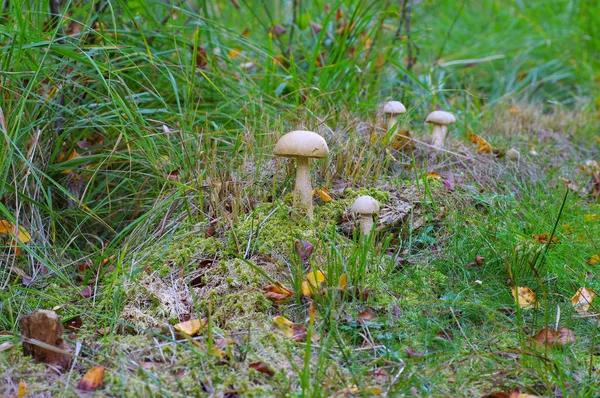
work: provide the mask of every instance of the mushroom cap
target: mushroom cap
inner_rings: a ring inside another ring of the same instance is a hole
[[[297,130],[286,134],[279,139],[274,148],[274,153],[276,156],[291,157],[323,158],[328,156],[329,150],[326,142],[323,137],[313,132],[307,131]]]
[[[447,125],[455,123],[456,119],[454,115],[448,112],[442,111],[434,111],[428,115],[426,119],[426,123],[430,123],[442,125]]]
[[[386,102],[383,108],[383,112],[387,114],[402,114],[406,112],[406,108],[405,107],[401,102],[397,101],[389,101],[387,102]]]
[[[350,208],[351,212],[362,214],[373,214],[378,212],[380,207],[379,208],[379,203],[375,199],[370,196],[359,196],[355,201]]]

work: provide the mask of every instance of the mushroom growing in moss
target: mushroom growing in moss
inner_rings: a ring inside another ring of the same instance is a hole
[[[388,119],[388,132],[393,129],[397,122],[397,116],[402,114],[406,112],[406,108],[401,102],[397,101],[389,101],[385,103],[383,109],[383,113],[387,115]]]
[[[375,199],[370,196],[365,195],[358,197],[350,208],[350,212],[351,211],[359,215],[359,221],[361,230],[363,235],[367,236],[370,234],[373,227],[373,215],[379,211],[379,203]]]
[[[328,156],[329,150],[326,141],[319,135],[313,132],[299,130],[283,135],[276,144],[273,152],[277,156],[287,157],[296,159],[296,181],[293,196],[293,205],[295,209],[303,211],[309,219],[313,219],[312,192],[312,188],[309,163],[309,158],[324,158]]]
[[[432,146],[437,149],[441,149],[444,145],[444,141],[447,133],[447,126],[456,122],[456,119],[453,114],[443,111],[434,111],[428,115],[426,119],[426,123],[430,123],[434,125],[433,133]]]

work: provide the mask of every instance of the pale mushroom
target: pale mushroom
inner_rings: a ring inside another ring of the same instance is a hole
[[[388,131],[391,131],[397,123],[397,116],[402,114],[406,112],[406,108],[401,102],[397,101],[389,101],[385,103],[383,109],[383,113],[387,115],[388,119]]]
[[[350,212],[351,211],[359,215],[359,222],[362,233],[366,236],[370,234],[373,227],[373,215],[379,211],[379,203],[375,199],[370,196],[359,196],[350,208]]]
[[[434,125],[433,132],[432,146],[437,149],[441,149],[444,145],[444,141],[447,133],[447,126],[456,122],[456,119],[453,114],[443,111],[434,111],[428,115],[426,119],[426,123],[430,123]]]
[[[274,150],[274,155],[296,159],[296,178],[295,187],[293,195],[293,205],[295,209],[304,211],[309,219],[313,217],[312,194],[312,188],[309,163],[309,158],[324,158],[328,156],[329,150],[326,141],[319,135],[313,132],[297,130],[284,135],[279,140],[276,144]]]
[[[507,158],[514,161],[518,161],[520,159],[520,155],[519,151],[513,148],[510,148],[506,153]]]

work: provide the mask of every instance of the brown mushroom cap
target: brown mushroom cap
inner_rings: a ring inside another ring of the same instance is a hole
[[[447,125],[455,123],[456,119],[454,115],[448,112],[442,111],[434,111],[428,115],[426,119],[426,123],[430,123],[442,125]]]
[[[379,203],[373,198],[369,196],[359,196],[350,208],[350,211],[360,214],[373,214],[379,212]]]
[[[279,139],[274,148],[274,153],[276,156],[291,157],[323,158],[328,156],[329,150],[326,142],[323,137],[313,132],[298,130],[286,134]]]
[[[386,102],[383,108],[383,112],[387,114],[391,114],[393,115],[398,114],[402,114],[406,112],[406,108],[405,107],[401,102],[397,101],[390,101]]]

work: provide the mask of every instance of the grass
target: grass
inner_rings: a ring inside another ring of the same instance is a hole
[[[537,395],[597,396],[596,318],[581,319],[568,299],[582,286],[598,290],[596,267],[588,262],[599,250],[598,198],[571,192],[565,197],[564,177],[587,189],[592,179],[578,168],[588,159],[598,159],[598,34],[599,6],[589,0],[500,3],[496,1],[414,2],[410,32],[397,32],[402,2],[356,1],[269,3],[252,1],[202,3],[116,0],[111,2],[61,1],[59,14],[52,19],[46,2],[5,2],[0,15],[0,118],[4,141],[1,158],[0,217],[25,228],[33,237],[17,257],[7,241],[2,250],[0,279],[0,342],[16,345],[0,353],[0,395],[15,395],[19,381],[26,381],[31,394],[72,395],[83,371],[98,363],[108,368],[100,393],[112,396],[184,396],[197,395],[312,396],[351,395],[466,396],[518,389]],[[277,136],[293,129],[309,129],[324,135],[332,152],[329,159],[313,163],[313,184],[332,193],[335,202],[316,201],[316,224],[289,215],[294,166],[270,155]],[[63,321],[82,320],[83,326],[66,337],[73,345],[82,342],[75,367],[64,374],[21,357],[18,318],[38,308],[56,308]],[[356,236],[345,209],[364,188],[384,205],[381,230],[365,243]],[[409,110],[398,122],[416,141],[412,151],[396,151],[378,109],[386,99],[401,99]],[[437,107],[454,112],[459,122],[451,129],[446,151],[433,155],[427,144],[429,133],[421,121]],[[577,341],[564,348],[531,346],[529,337],[545,326],[572,328]],[[522,155],[518,163],[480,153],[465,137],[472,130],[503,151],[515,146]],[[281,314],[319,338],[294,342],[272,328],[272,317]],[[311,320],[311,305],[300,293],[304,276],[320,268],[327,278],[323,290],[312,296],[317,315]],[[188,317],[208,318],[208,327],[193,339],[180,338],[168,327]],[[510,293],[510,285],[530,287],[540,300],[540,308],[520,311]],[[263,295],[267,282],[279,281],[296,292],[286,304],[274,306]],[[306,240],[315,246],[309,267],[295,254],[294,241]],[[550,246],[534,242],[533,235],[554,231],[560,243]],[[247,367],[256,361],[265,363],[276,373],[271,377]],[[454,183],[454,190],[428,176],[431,171]],[[417,62],[407,70],[408,44]],[[339,293],[339,277],[348,275],[347,289]],[[477,255],[486,258],[482,266],[468,268]],[[89,285],[91,297],[80,294]]]

